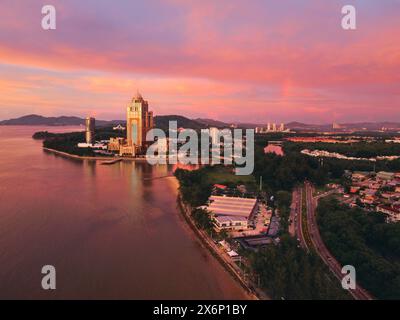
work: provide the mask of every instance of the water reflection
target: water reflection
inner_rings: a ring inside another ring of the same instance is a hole
[[[0,127],[0,150],[8,150],[11,143],[16,143],[14,151],[0,154],[0,298],[74,298],[179,299],[212,299],[219,298],[240,299],[245,298],[243,291],[212,256],[200,245],[176,208],[177,182],[173,177],[161,178],[172,174],[178,166],[150,166],[146,163],[124,161],[109,166],[90,161],[72,160],[41,151],[41,142],[30,138],[35,131],[54,128],[10,127]],[[41,267],[46,264],[53,264],[57,270],[57,290],[51,293],[40,289]]]

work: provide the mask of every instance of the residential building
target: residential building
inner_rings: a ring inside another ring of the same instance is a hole
[[[389,222],[395,222],[400,221],[400,208],[395,206],[379,205],[376,207],[377,212],[381,212],[385,214],[387,214],[388,218],[387,218]]]
[[[378,172],[376,176],[378,179],[385,180],[392,180],[394,178],[395,174],[393,172],[389,172],[382,171]]]
[[[117,138],[110,138],[108,145],[108,150],[111,151],[120,151],[121,146],[124,144],[125,140],[126,139],[119,137],[115,137]]]
[[[122,131],[124,131],[126,128],[120,124],[118,124],[118,125],[113,127],[113,130]]]
[[[95,133],[95,118],[89,117],[88,116],[85,120],[85,139],[87,144],[92,144],[94,143]]]

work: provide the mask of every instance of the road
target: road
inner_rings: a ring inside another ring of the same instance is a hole
[[[292,236],[296,236],[299,241],[302,248],[308,251],[309,250],[303,233],[302,218],[302,204],[303,200],[302,193],[302,188],[298,187],[293,190],[292,196],[292,200],[290,218],[289,232]]]
[[[306,196],[306,204],[307,208],[306,212],[307,216],[307,225],[308,233],[310,237],[313,247],[315,251],[321,258],[338,280],[341,281],[344,275],[341,273],[342,267],[341,265],[334,257],[329,251],[322,240],[317,223],[316,218],[316,208],[318,203],[318,199],[324,196],[331,194],[333,192],[328,192],[324,194],[314,198],[313,195],[314,188],[310,183],[306,182],[305,184]],[[349,291],[353,297],[357,300],[372,300],[373,298],[371,295],[358,284],[354,290],[350,289]]]
[[[293,190],[292,195],[292,201],[290,209],[291,209],[290,213],[289,222],[289,226],[288,230],[290,235],[294,237],[296,236],[296,225],[295,220],[297,216],[296,214],[298,209],[297,210],[298,205],[298,201],[299,193],[297,188]]]

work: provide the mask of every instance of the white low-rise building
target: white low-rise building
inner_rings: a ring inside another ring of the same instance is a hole
[[[237,231],[238,230],[243,230],[248,228],[248,219],[244,217],[240,217],[222,216],[215,216],[214,219],[214,224],[217,230],[219,231],[224,229]]]
[[[89,148],[96,149],[107,150],[107,145],[100,143],[93,143],[95,144],[89,143],[79,143],[77,144],[78,148]]]
[[[213,218],[216,229],[219,230],[225,229],[230,230],[243,230],[248,228],[248,222],[250,217],[253,213],[256,207],[257,201],[256,199],[248,198],[229,197],[223,196],[216,196],[214,195],[209,198],[210,203],[207,209],[211,214]]]

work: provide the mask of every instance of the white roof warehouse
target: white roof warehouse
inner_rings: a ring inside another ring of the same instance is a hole
[[[208,207],[208,210],[213,214],[217,216],[227,216],[236,217],[240,216],[248,219],[255,207],[257,200],[248,198],[227,197],[221,196],[211,196],[209,199],[211,203]]]
[[[240,229],[247,228],[247,224],[248,220],[254,209],[256,205],[257,201],[256,199],[242,198],[232,197],[216,196],[212,196],[209,198],[210,202],[208,209],[214,217],[215,222],[218,229],[228,228],[231,229]]]

